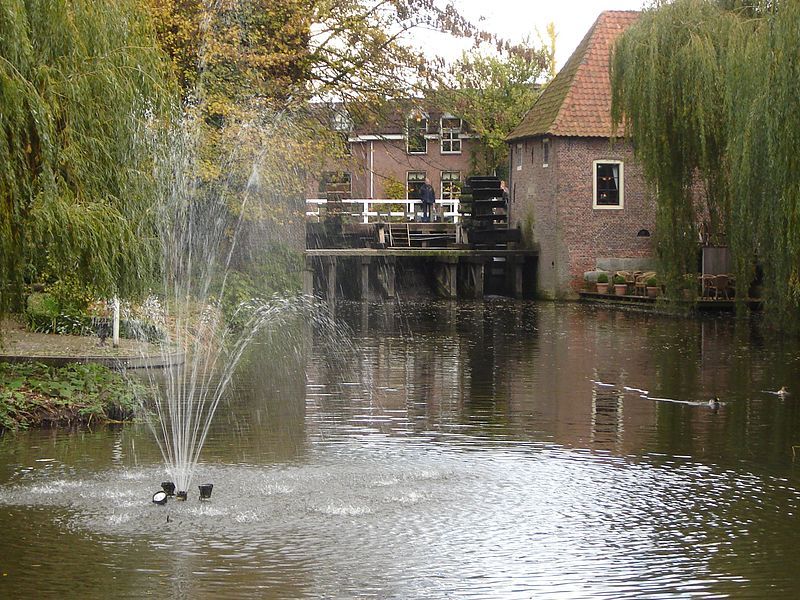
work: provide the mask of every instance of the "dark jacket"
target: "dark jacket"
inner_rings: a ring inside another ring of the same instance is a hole
[[[433,204],[435,201],[435,193],[433,187],[429,184],[426,183],[421,186],[420,191],[420,200],[425,204]]]

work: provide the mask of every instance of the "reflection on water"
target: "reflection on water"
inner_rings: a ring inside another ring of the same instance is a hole
[[[158,507],[148,501],[164,476],[159,454],[145,427],[135,426],[91,432],[36,431],[0,439],[0,554],[3,558],[0,597],[34,597],[65,595],[139,597],[158,594],[258,598],[455,598],[796,597],[800,591],[793,532],[800,504],[792,444],[799,444],[800,348],[795,342],[761,337],[748,324],[713,318],[696,321],[567,305],[500,301],[384,306],[339,305],[337,316],[352,325],[354,351],[310,348],[305,369],[299,356],[286,357],[267,342],[255,347],[207,442],[198,478],[215,483],[212,502],[191,501]],[[799,395],[784,399],[768,392],[784,385]],[[717,411],[706,403],[714,395],[723,399]]]

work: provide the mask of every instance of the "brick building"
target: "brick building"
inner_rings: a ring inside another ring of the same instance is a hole
[[[336,164],[334,169],[323,174],[322,179],[313,183],[307,194],[323,198],[333,183],[337,191],[344,189],[346,197],[364,199],[384,199],[388,197],[387,184],[394,181],[404,185],[406,198],[418,198],[418,190],[426,177],[430,179],[438,200],[458,197],[463,181],[470,172],[471,149],[475,141],[462,119],[432,108],[417,100],[404,100],[389,103],[383,112],[352,119],[339,107],[338,117],[333,120],[334,127],[346,134],[350,156]]]
[[[571,297],[584,286],[584,273],[597,269],[634,269],[652,265],[653,247],[651,236],[655,221],[655,199],[644,180],[642,169],[634,160],[631,145],[622,138],[612,139],[609,61],[613,43],[624,30],[638,19],[640,13],[631,11],[608,11],[602,13],[559,73],[546,88],[520,124],[508,137],[510,148],[510,225],[522,229],[524,242],[538,245],[540,253],[537,274],[537,290],[544,297]]]

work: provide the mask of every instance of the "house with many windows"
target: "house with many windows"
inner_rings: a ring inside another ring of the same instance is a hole
[[[405,199],[419,199],[419,190],[426,178],[430,179],[438,201],[456,200],[459,196],[463,181],[469,173],[472,144],[476,143],[464,121],[457,116],[437,110],[422,100],[404,100],[390,103],[382,113],[350,119],[341,107],[337,109],[338,118],[333,119],[333,126],[346,134],[349,156],[338,163],[335,169],[324,173],[307,193],[323,199],[332,193],[341,198],[364,199],[383,199],[400,196]],[[445,204],[445,209],[452,209],[452,205]]]
[[[641,166],[635,161],[631,144],[622,138],[614,138],[610,113],[611,101],[609,61],[614,42],[624,30],[638,19],[640,13],[631,11],[609,11],[602,13],[559,73],[547,86],[520,124],[507,138],[510,148],[510,191],[509,214],[510,226],[521,228],[525,243],[539,247],[537,289],[541,295],[549,297],[570,297],[584,286],[584,272],[596,270],[635,270],[652,266],[653,250],[652,237],[655,221],[655,198],[645,182]]]

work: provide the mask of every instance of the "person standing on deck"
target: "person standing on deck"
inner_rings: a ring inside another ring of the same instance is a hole
[[[435,203],[435,192],[431,184],[430,179],[426,177],[424,183],[420,188],[420,199],[422,203],[423,214],[422,218],[422,222],[430,222],[431,218],[432,208]]]

